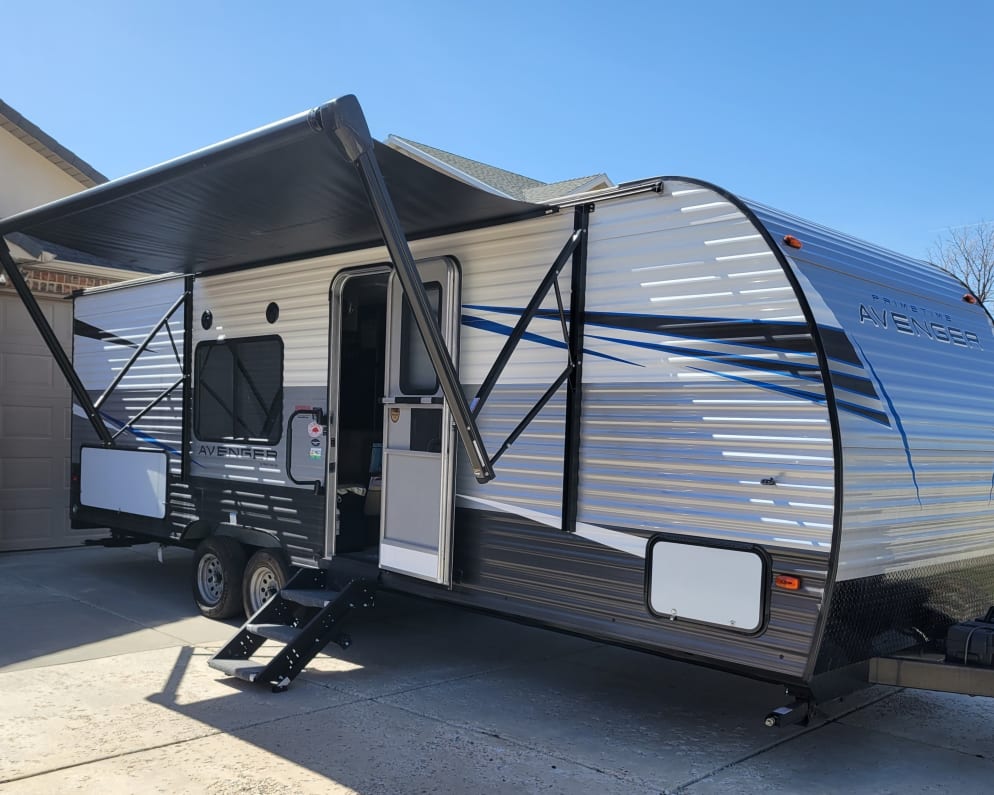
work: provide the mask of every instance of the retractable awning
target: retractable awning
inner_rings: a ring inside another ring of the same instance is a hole
[[[105,445],[115,444],[14,262],[2,237],[17,232],[141,272],[201,274],[385,244],[478,481],[493,479],[492,464],[429,305],[408,243],[410,239],[516,220],[552,211],[549,207],[507,199],[456,181],[372,140],[359,102],[350,94],[310,111],[143,171],[0,221],[0,261],[70,385],[74,395]]]
[[[331,110],[340,110],[343,99],[122,178],[0,221],[0,236],[16,232],[93,256],[116,266],[145,273],[204,273],[381,244],[384,240],[356,167],[326,127]],[[370,143],[406,238],[412,239],[513,220],[550,211],[547,207],[508,199],[473,187],[434,170],[378,142]]]

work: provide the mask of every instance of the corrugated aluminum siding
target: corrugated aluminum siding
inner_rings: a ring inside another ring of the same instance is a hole
[[[185,286],[182,278],[165,278],[80,295],[75,299],[73,364],[85,387],[94,399],[104,392],[156,324],[183,293]],[[184,339],[184,311],[181,306],[152,340],[101,408],[101,414],[113,434],[183,375],[181,360],[177,361],[176,350],[182,358]],[[181,473],[183,389],[181,385],[118,438],[116,444],[125,448],[145,450],[166,450],[169,455],[170,489],[167,518],[179,528],[196,518],[187,490],[175,481]],[[79,464],[81,444],[100,444],[89,422],[73,410],[73,462]]]
[[[756,543],[766,547],[830,553],[834,507],[834,474],[832,436],[816,352],[793,287],[757,229],[730,201],[703,186],[667,181],[664,194],[643,194],[599,205],[591,218],[587,295],[586,354],[584,364],[579,520],[589,523]],[[611,361],[596,354],[609,354],[623,361]]]
[[[330,285],[340,269],[386,262],[390,260],[383,247],[198,279],[195,286],[193,345],[223,335],[230,338],[278,333],[284,340],[285,420],[296,403],[325,406],[328,366]],[[485,377],[526,303],[574,230],[572,213],[562,213],[526,222],[471,231],[412,243],[412,250],[417,260],[450,255],[459,262],[462,282],[462,324],[459,357],[460,378],[470,396]],[[524,506],[558,516],[560,511],[563,467],[564,399],[557,395],[499,461],[496,480],[481,488],[468,466],[458,466],[458,493],[471,494]],[[478,418],[486,446],[492,454],[565,366],[566,356],[559,319],[536,318]],[[200,459],[204,467],[198,474],[231,479],[233,471],[222,462]],[[274,482],[283,478],[275,472],[260,473],[241,469],[234,477],[244,480],[263,477]],[[265,321],[265,306],[275,299],[281,308],[278,323],[271,325]],[[214,314],[214,326],[206,332],[200,328],[199,317],[206,308]],[[568,268],[559,281],[568,307],[570,285]],[[555,308],[555,298],[551,292],[542,308]],[[242,461],[239,466],[259,467]]]
[[[861,361],[851,362],[828,346],[842,437],[844,490],[838,579],[851,579],[968,559],[994,550],[994,509],[991,502],[994,463],[994,331],[984,308],[963,302],[964,286],[936,268],[756,204],[753,209],[776,240],[790,233],[803,241],[803,250],[785,249],[805,288],[820,327],[828,331],[842,329]],[[853,375],[873,383],[877,397],[852,392]],[[883,413],[884,419],[867,417],[867,410]]]

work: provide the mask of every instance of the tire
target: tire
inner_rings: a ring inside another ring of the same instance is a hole
[[[241,594],[246,555],[243,546],[233,538],[222,536],[212,536],[203,540],[197,547],[193,561],[192,578],[192,588],[195,601],[201,613],[208,618],[225,619],[238,615],[241,609]]]
[[[289,578],[289,570],[283,554],[279,550],[260,549],[253,554],[245,568],[242,584],[242,600],[245,613],[247,617],[253,616],[273,594],[284,588]]]

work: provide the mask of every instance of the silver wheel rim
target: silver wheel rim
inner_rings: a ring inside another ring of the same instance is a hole
[[[253,613],[262,607],[280,588],[280,583],[276,573],[268,566],[257,567],[252,573],[249,582],[250,605]]]
[[[224,590],[224,583],[223,568],[218,557],[212,553],[202,555],[198,565],[197,578],[198,591],[204,604],[214,606],[220,601]]]

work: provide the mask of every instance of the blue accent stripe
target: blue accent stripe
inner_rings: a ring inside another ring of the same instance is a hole
[[[461,319],[463,325],[473,328],[506,336],[510,336],[514,327],[464,314]],[[564,341],[526,332],[522,338],[528,341],[566,350],[567,345]],[[583,348],[584,354],[637,367],[644,367],[644,365],[626,360],[596,351],[588,348]]]
[[[910,449],[910,444],[901,419],[890,397],[858,342],[852,341],[866,367],[876,382],[876,384],[894,419],[895,425],[901,437],[912,479],[916,492],[916,497],[920,507],[923,507],[913,459]]]
[[[726,333],[732,328],[749,331],[755,328],[766,328],[807,330],[807,324],[800,322],[779,322],[772,324],[765,321],[732,319],[625,314],[623,318],[635,321],[635,325],[600,322],[588,316],[586,323],[641,333],[709,339],[718,344],[816,358],[817,352],[796,349],[737,342],[734,338],[720,337],[709,338],[702,333],[709,329]],[[823,380],[820,364],[777,360],[763,357],[712,351],[678,345],[647,342],[587,333],[586,338],[629,347],[656,351],[769,374],[775,372],[803,382],[822,384]],[[879,400],[879,380],[846,373],[833,373],[833,385],[836,390]],[[741,376],[692,367],[696,370],[754,386],[821,403],[827,401],[824,396],[797,388]],[[890,428],[890,420],[882,405],[879,410],[836,398],[838,408]],[[504,334],[510,333],[511,327],[478,318],[464,316],[463,322],[475,327]],[[520,316],[521,310],[508,307],[466,305],[471,309]],[[560,341],[526,333],[526,339],[562,348],[566,345]],[[864,367],[860,357],[853,352],[847,359],[838,358],[834,361]],[[558,313],[552,310],[541,310],[537,316],[558,320]],[[634,363],[593,351],[588,351],[593,355],[630,364]],[[653,326],[639,327],[637,321],[649,321]],[[617,314],[604,317],[623,317]]]
[[[817,356],[805,322],[731,318],[696,317],[627,313],[612,313],[588,311],[585,318],[585,325],[650,334],[701,340],[712,340],[744,348],[780,352],[787,350],[805,355]],[[465,305],[467,309],[520,316],[522,310],[517,308],[485,305]],[[536,312],[536,317],[547,319],[558,319],[558,310],[544,309]],[[765,336],[771,344],[762,344],[751,340]],[[798,332],[805,334],[807,342],[797,340]]]
[[[726,373],[717,372],[701,368],[692,367],[691,369],[757,387],[808,400],[823,405],[827,400],[824,396],[790,387]],[[886,426],[890,428],[890,423],[885,413],[837,400],[835,405],[841,409]]]
[[[587,334],[588,337],[627,346],[647,349],[729,364],[766,370],[786,371],[798,378],[803,378],[807,377],[789,371],[798,370],[803,370],[816,373],[818,377],[810,380],[821,381],[819,365],[813,364],[785,362],[759,357],[752,357],[683,347],[656,343],[644,342]]]
[[[826,402],[825,396],[782,385],[769,383],[727,373],[716,372],[702,368],[692,367],[689,369],[742,383],[804,399],[821,404]]]
[[[174,448],[158,440],[133,426],[127,429],[134,437],[159,448],[174,456],[181,458],[181,453]],[[101,410],[100,416],[118,429],[123,428],[126,424]]]
[[[639,313],[624,313],[624,317],[634,320],[642,320],[670,324],[681,324],[694,326],[707,325],[733,325],[743,327],[767,327],[772,326],[795,328],[799,330],[807,330],[808,324],[803,321],[778,321],[772,322],[759,319],[725,318],[693,316],[682,316]],[[463,308],[498,313],[520,315],[522,310],[512,307],[505,307],[485,305],[467,305]],[[540,317],[558,317],[558,310],[548,309],[540,309],[536,315]],[[673,329],[659,328],[660,331],[670,331]],[[596,317],[599,313],[591,313]],[[598,325],[608,325],[603,322]],[[589,317],[586,322],[591,322]]]

